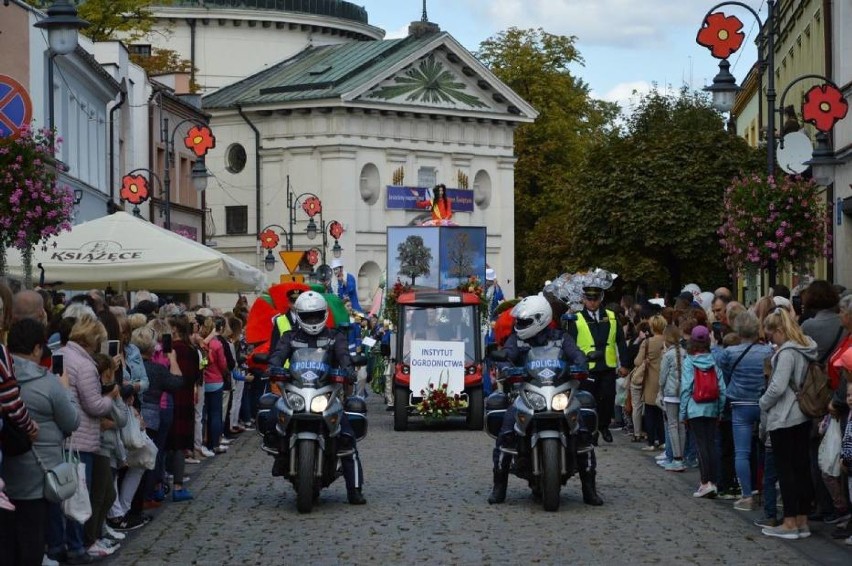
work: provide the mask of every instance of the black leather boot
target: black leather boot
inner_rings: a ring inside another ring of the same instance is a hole
[[[488,504],[499,504],[504,503],[507,495],[508,479],[509,474],[508,469],[498,469],[493,471],[493,484],[492,491],[488,499]]]
[[[583,500],[585,504],[595,506],[600,506],[604,504],[603,500],[599,496],[596,491],[596,484],[595,479],[596,475],[596,471],[581,471],[580,476],[582,488]]]
[[[348,499],[348,503],[352,505],[361,505],[366,504],[366,500],[362,493],[361,488],[354,488],[347,491]]]

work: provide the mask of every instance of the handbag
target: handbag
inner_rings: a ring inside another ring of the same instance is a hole
[[[63,450],[64,456],[64,461],[50,469],[47,469],[38,455],[37,451],[34,447],[32,452],[44,474],[44,486],[43,490],[44,498],[52,503],[59,503],[73,496],[77,490],[78,482],[76,466],[70,462],[67,454]]]
[[[120,431],[121,438],[126,448],[130,450],[141,448],[145,445],[145,440],[147,437],[141,430],[140,423],[133,409],[129,407],[129,412],[126,424]]]
[[[75,467],[77,479],[76,484],[77,488],[72,496],[62,501],[62,509],[64,514],[71,519],[82,524],[86,522],[92,515],[92,510],[89,493],[86,482],[86,471],[85,464],[79,461],[79,452],[76,458],[71,457],[71,465]]]
[[[18,424],[8,417],[3,417],[3,423],[2,430],[0,430],[0,445],[2,445],[2,451],[5,456],[12,457],[23,455],[32,449],[32,442],[26,432],[18,426]]]
[[[645,339],[645,347],[644,358],[641,364],[640,364],[632,369],[628,377],[628,381],[635,387],[642,387],[649,371],[648,361],[649,339]]]

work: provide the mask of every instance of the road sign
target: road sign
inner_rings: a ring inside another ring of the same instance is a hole
[[[304,276],[300,274],[296,275],[290,274],[281,274],[280,277],[279,283],[287,283],[291,282],[300,283],[304,283]]]
[[[289,272],[294,273],[300,264],[305,253],[304,251],[279,251],[279,256]]]
[[[13,78],[0,74],[0,138],[8,137],[15,138],[19,136],[22,127],[29,126],[32,118],[32,104],[27,90]]]

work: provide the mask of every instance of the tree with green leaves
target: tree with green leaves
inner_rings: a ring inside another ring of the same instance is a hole
[[[535,226],[542,219],[553,214],[559,215],[569,205],[565,196],[576,192],[577,174],[586,160],[592,143],[603,138],[612,127],[618,112],[617,105],[592,99],[588,85],[572,73],[572,67],[583,66],[583,60],[575,45],[576,37],[550,34],[541,29],[526,29],[511,28],[483,42],[476,56],[501,80],[540,112],[536,122],[517,127],[514,141],[517,160],[515,171],[515,223],[516,245],[515,266],[518,289],[533,292],[540,290],[543,282],[559,273],[556,268],[564,262],[564,257],[553,253],[571,237],[562,229],[548,235],[548,246],[540,241]],[[558,241],[556,248],[548,247]]]
[[[91,24],[80,32],[94,41],[106,41],[120,38],[127,43],[134,43],[152,31],[156,20],[150,8],[152,3],[150,0],[85,0],[77,6],[78,16]],[[41,9],[47,9],[53,0],[25,0],[30,4]],[[162,4],[167,2],[156,2]]]
[[[400,268],[399,273],[411,279],[411,285],[416,284],[416,278],[422,276],[428,276],[431,271],[432,254],[430,249],[424,245],[423,237],[412,235],[407,237],[405,241],[396,246],[398,254],[397,259],[400,263]]]
[[[589,156],[580,173],[579,190],[572,194],[563,214],[545,216],[533,231],[533,237],[542,239],[542,247],[555,246],[554,253],[561,257],[566,271],[598,266],[614,271],[625,281],[678,291],[686,281],[714,287],[729,279],[717,233],[722,221],[724,191],[736,174],[762,170],[761,152],[749,147],[745,140],[727,131],[722,118],[711,106],[706,94],[684,90],[676,94],[653,92],[642,97],[622,128],[591,144]],[[554,237],[552,231],[559,231],[564,237]]]

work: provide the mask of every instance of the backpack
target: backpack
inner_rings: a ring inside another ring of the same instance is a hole
[[[804,357],[808,364],[800,390],[796,388],[791,379],[790,386],[796,395],[800,409],[805,416],[812,418],[820,418],[826,415],[828,411],[827,406],[833,395],[830,385],[828,376],[819,362],[811,360],[800,350],[794,350]]]
[[[706,369],[699,368],[698,366],[693,366],[694,372],[694,377],[692,399],[698,403],[704,403],[716,401],[719,399],[718,375],[717,375],[715,364]]]
[[[224,354],[229,372],[234,370],[236,367],[236,362],[234,358],[233,354],[231,350],[231,346],[227,339],[222,336],[217,336],[217,338],[223,346]]]

